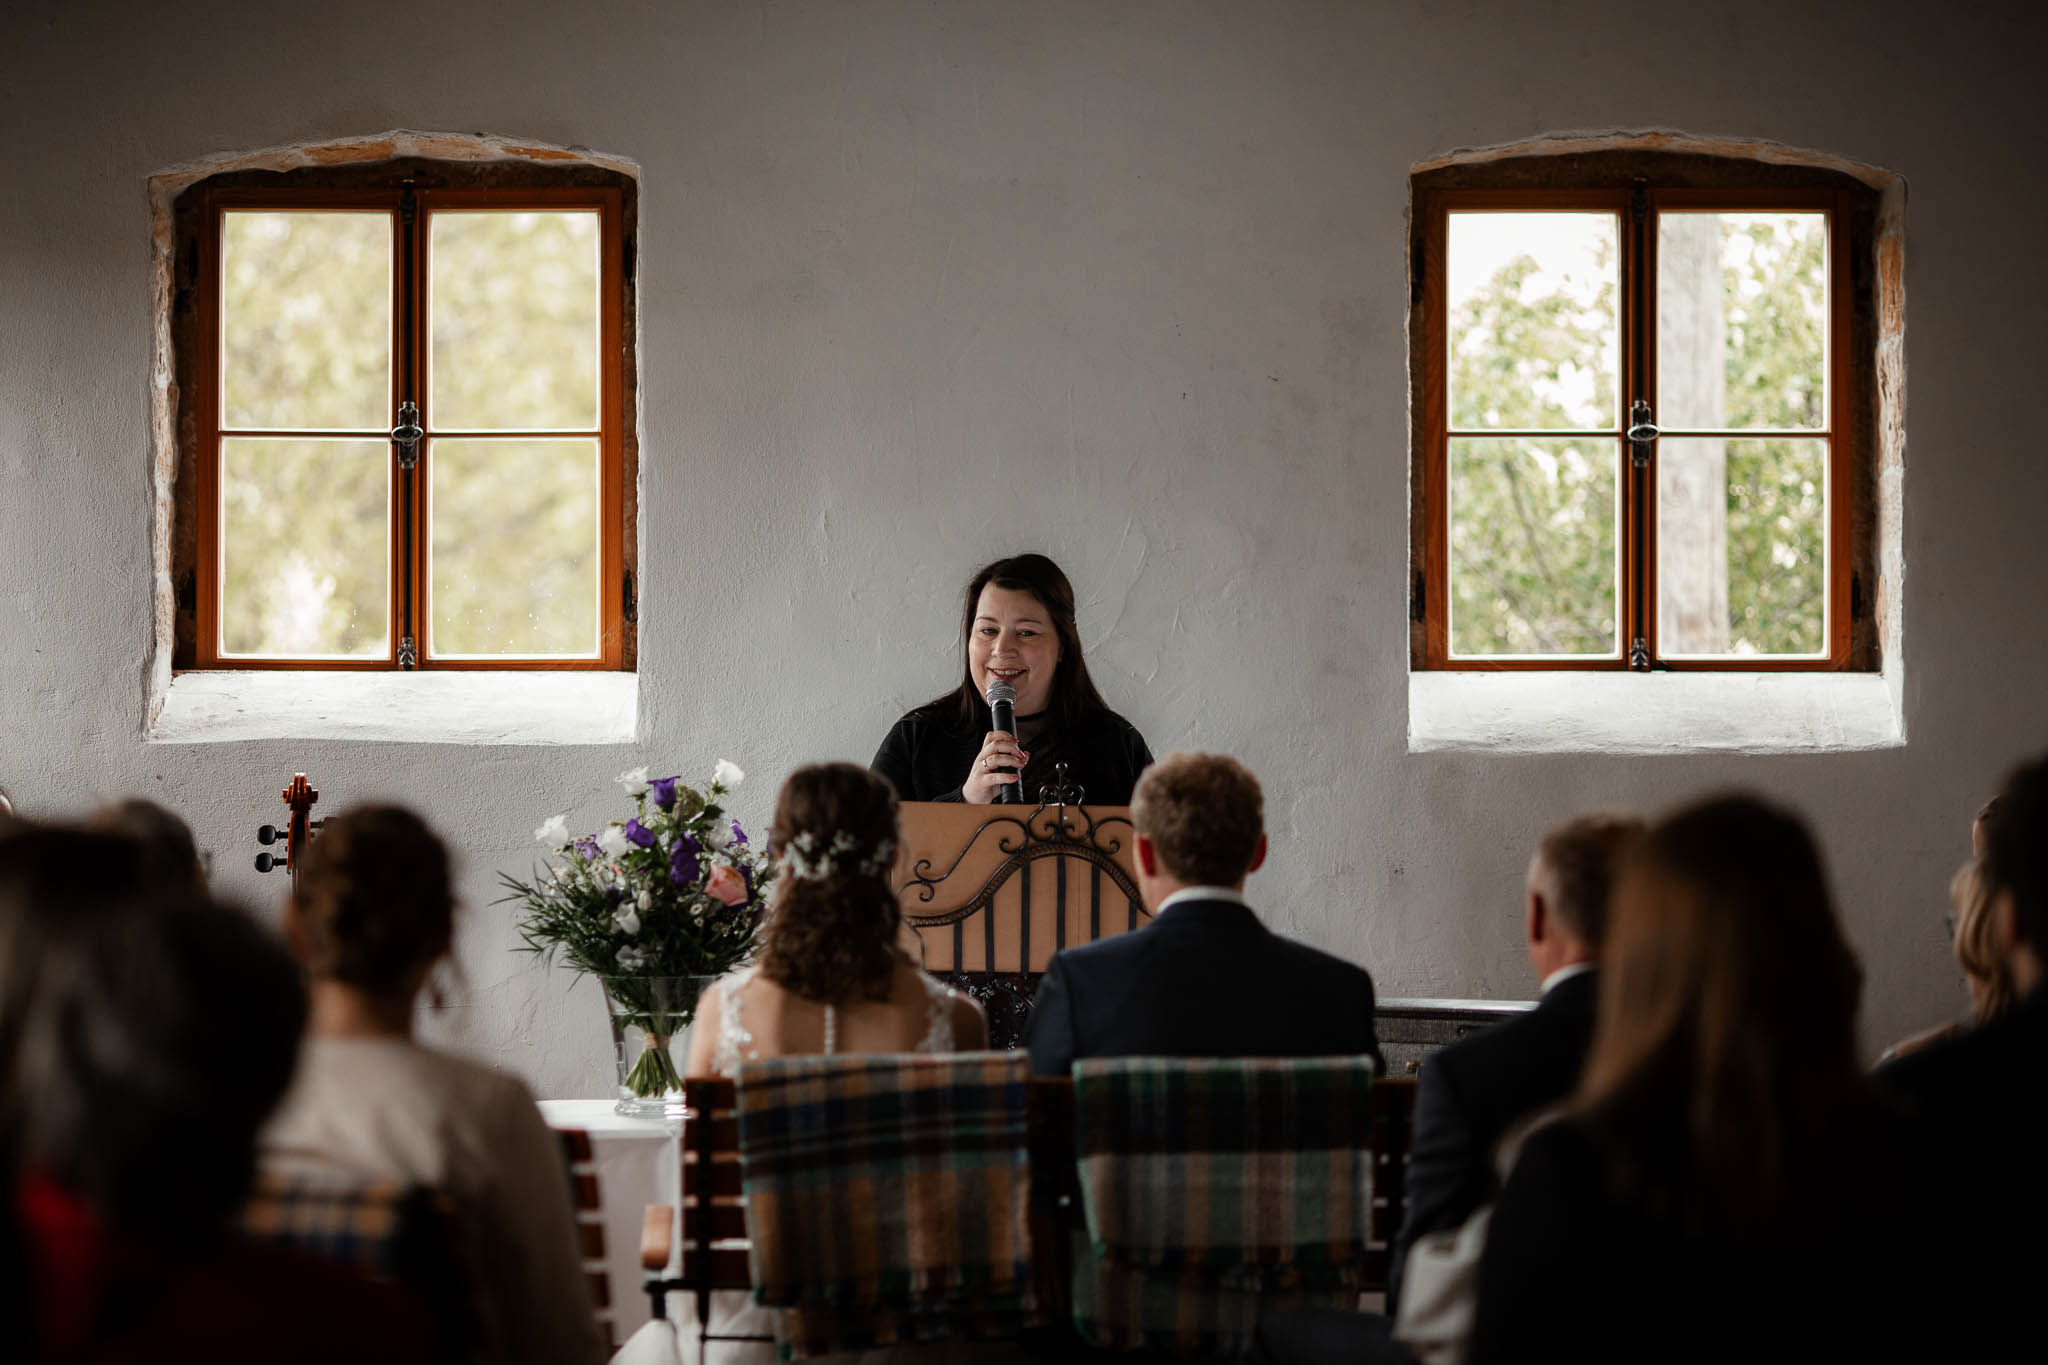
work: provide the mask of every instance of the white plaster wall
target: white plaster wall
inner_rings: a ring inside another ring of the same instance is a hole
[[[1825,840],[1845,918],[1870,970],[1866,1032],[1873,1046],[1960,1004],[1939,936],[1943,891],[1973,809],[2010,759],[2045,746],[2048,483],[2025,404],[2038,390],[2047,199],[2037,172],[2039,10],[1885,5],[1726,1],[1656,18],[1630,3],[906,3],[332,4],[79,4],[9,7],[0,62],[0,782],[29,814],[72,814],[119,792],[149,794],[189,815],[229,892],[267,905],[282,888],[247,870],[252,831],[296,768],[338,802],[385,795],[415,803],[464,856],[463,986],[434,1034],[527,1074],[544,1095],[599,1094],[608,1064],[595,989],[514,955],[494,876],[529,866],[532,826],[556,809],[593,822],[613,812],[611,775],[638,762],[694,772],[727,755],[751,770],[740,813],[765,816],[777,775],[802,759],[867,756],[892,717],[953,678],[955,591],[972,566],[1002,552],[1049,550],[1082,586],[1085,641],[1102,687],[1162,751],[1191,744],[1239,753],[1266,777],[1275,859],[1252,890],[1274,922],[1370,966],[1388,995],[1527,995],[1513,904],[1526,850],[1548,822],[1590,805],[1662,808],[1707,788],[1744,783],[1809,810]],[[1885,166],[1909,179],[1906,748],[1784,757],[1415,754],[1406,751],[1404,221],[1407,167],[1453,149],[1569,129],[1652,128],[1778,140]],[[401,128],[498,133],[599,149],[642,166],[643,584],[641,743],[551,750],[319,741],[150,746],[141,731],[150,606],[148,174],[209,153]]]

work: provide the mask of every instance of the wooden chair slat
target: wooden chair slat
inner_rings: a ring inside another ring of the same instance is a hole
[[[705,1242],[746,1241],[747,1233],[744,1207],[735,1203],[716,1202],[706,1205],[686,1204],[683,1211],[683,1234],[686,1242]]]

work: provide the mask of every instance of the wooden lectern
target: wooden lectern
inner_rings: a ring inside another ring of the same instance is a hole
[[[893,876],[912,946],[927,971],[980,1000],[988,1014],[992,1047],[1021,1047],[1038,981],[1055,951],[1135,929],[1148,919],[1135,880],[1134,834],[1127,807],[1066,805],[1047,787],[1047,800],[1035,806],[904,802],[900,810],[903,838]]]

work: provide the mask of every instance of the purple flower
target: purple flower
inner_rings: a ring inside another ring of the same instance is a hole
[[[587,836],[577,839],[574,846],[577,854],[586,861],[595,862],[600,856],[601,850],[595,838]]]
[[[675,803],[675,789],[680,777],[654,779],[648,786],[655,805],[662,810],[671,810]]]
[[[637,819],[629,819],[625,824],[623,832],[629,841],[642,848],[652,848],[657,842],[655,834],[641,825]]]
[[[677,842],[672,852],[670,873],[672,882],[678,886],[688,886],[696,882],[700,874],[698,862],[701,850],[694,836],[686,833]]]
[[[740,845],[748,845],[748,840],[746,835],[737,819],[733,819],[731,823],[732,841]]]

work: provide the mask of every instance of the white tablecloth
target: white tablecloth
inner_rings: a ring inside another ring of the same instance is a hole
[[[646,1204],[657,1203],[680,1206],[680,1122],[625,1117],[614,1112],[612,1099],[596,1100],[540,1100],[539,1107],[546,1122],[555,1129],[583,1129],[591,1138],[602,1206],[616,1339],[622,1343],[650,1318],[639,1255],[639,1242]]]

